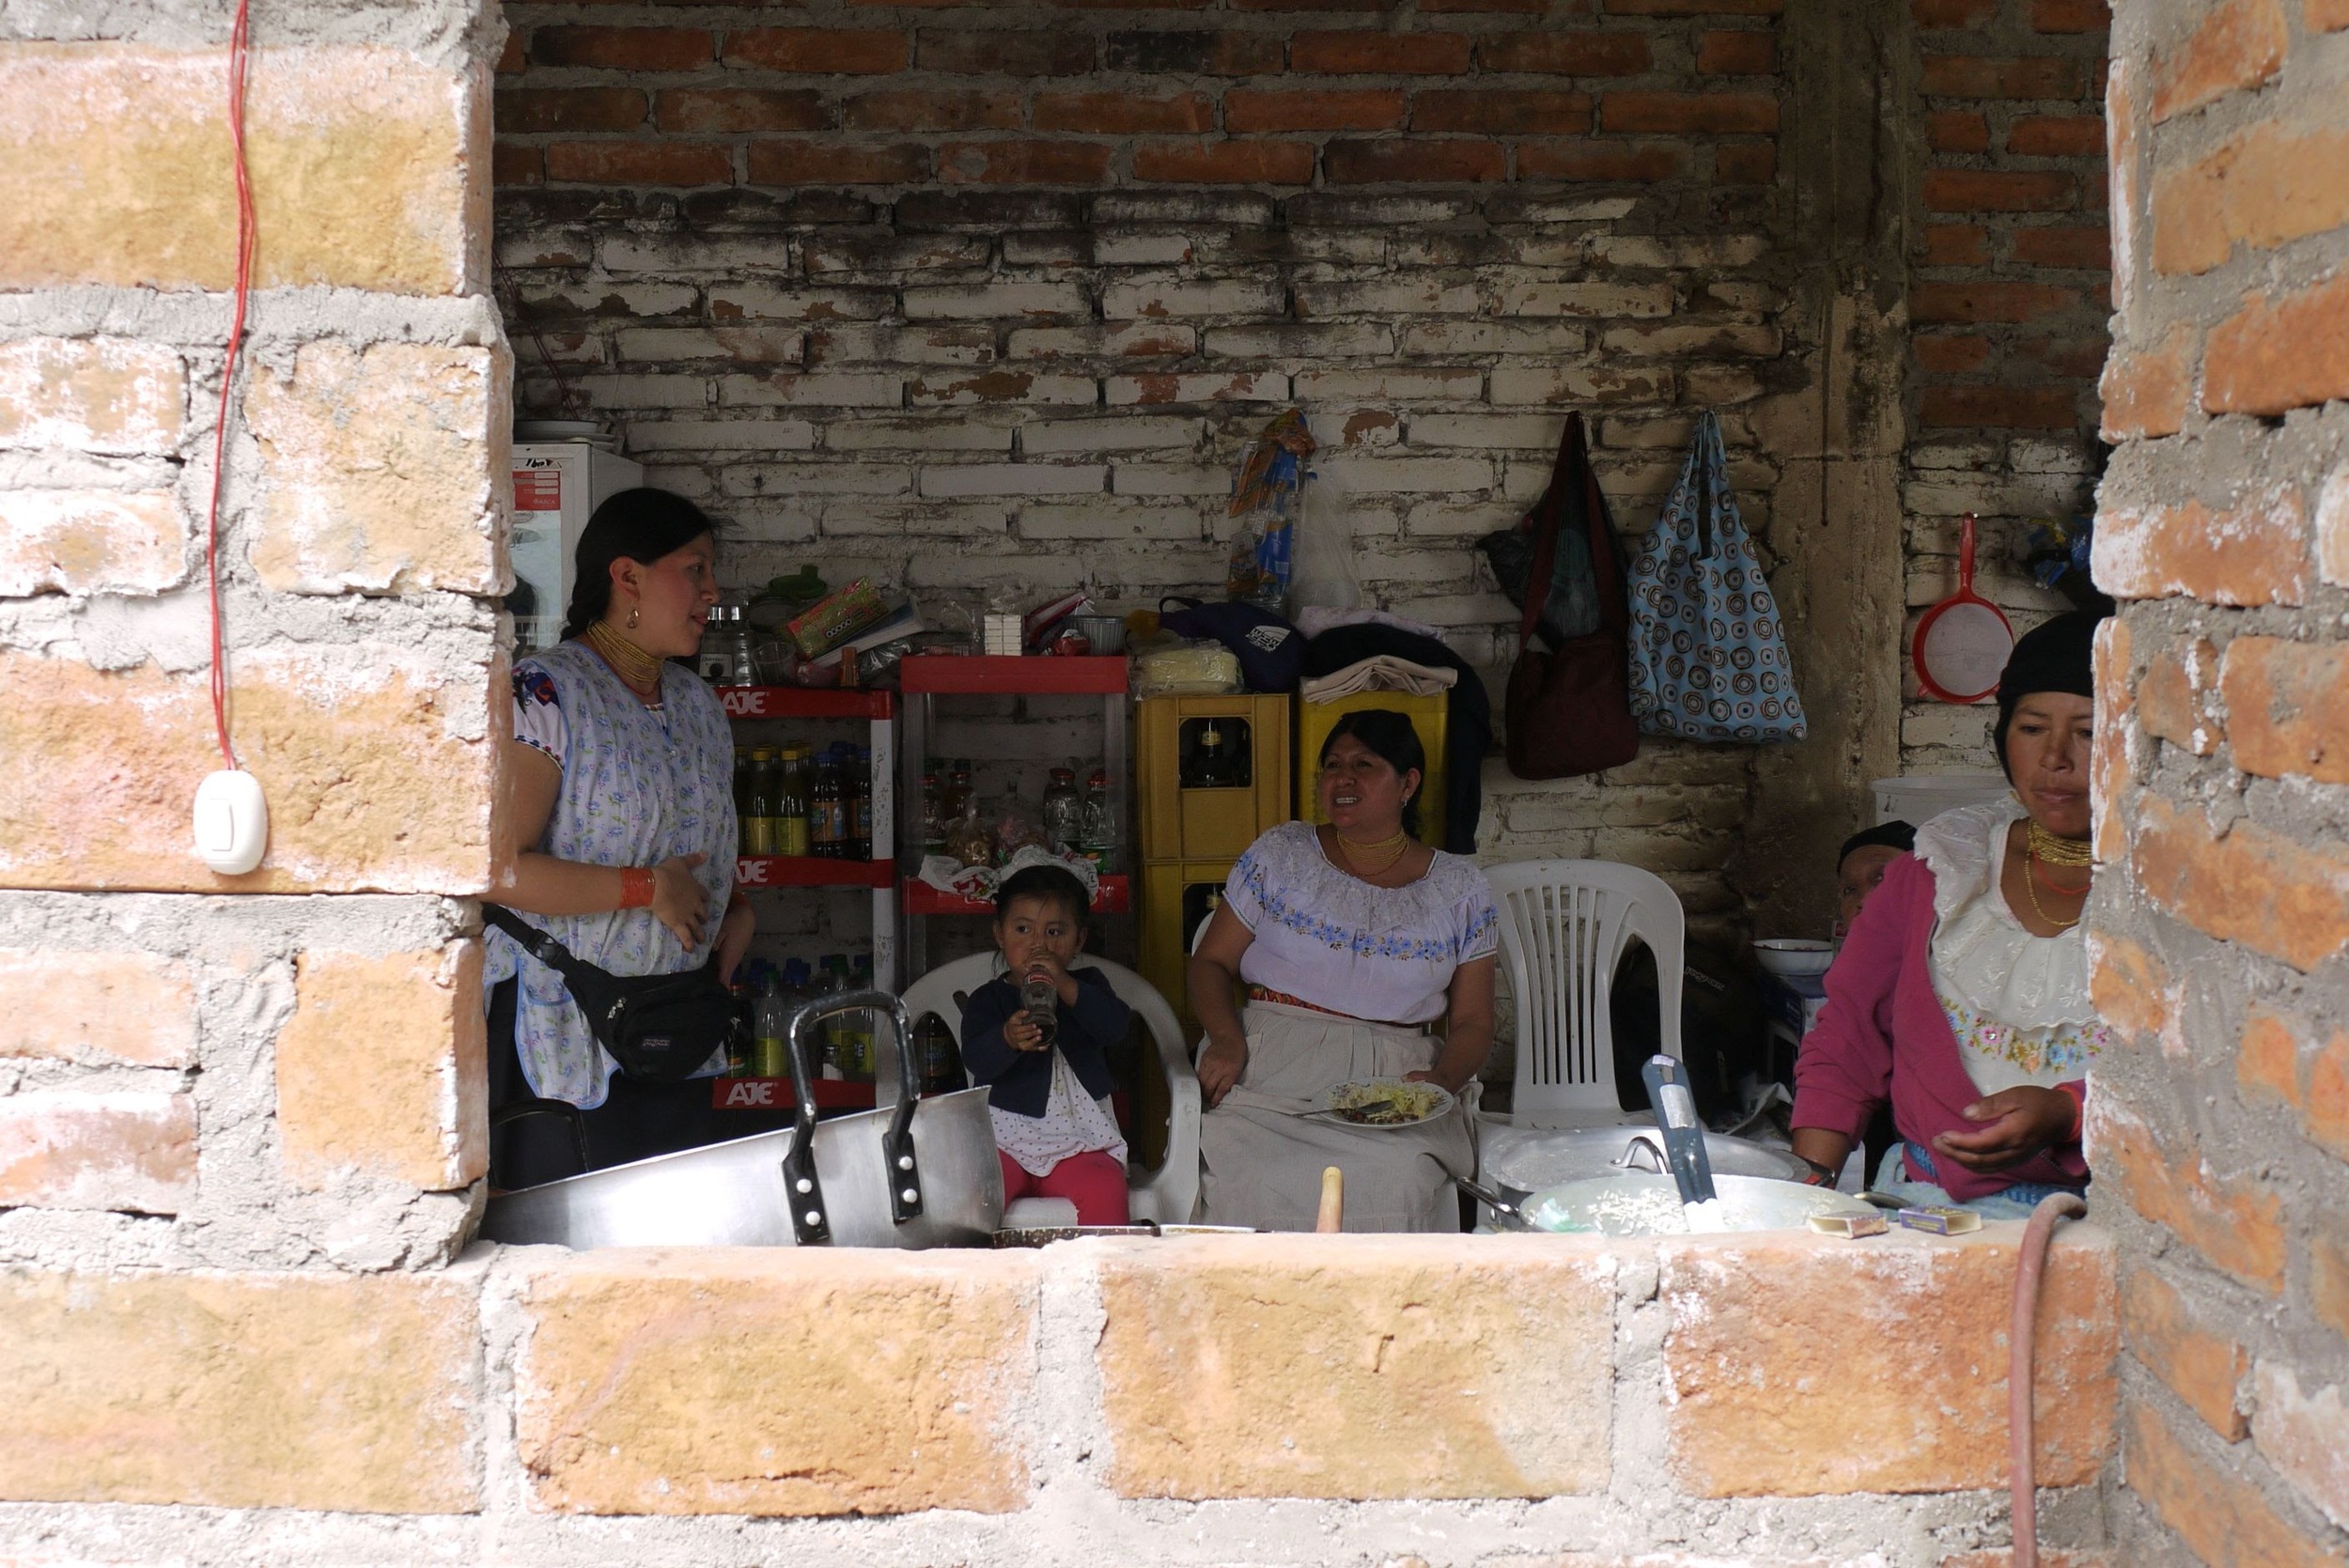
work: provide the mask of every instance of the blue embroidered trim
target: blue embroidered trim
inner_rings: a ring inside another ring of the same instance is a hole
[[[1333,950],[1359,956],[1434,963],[1455,961],[1464,949],[1474,949],[1481,938],[1497,926],[1498,909],[1488,906],[1477,913],[1464,937],[1434,939],[1398,934],[1380,937],[1347,927],[1290,905],[1270,889],[1262,865],[1252,856],[1243,858],[1238,868],[1241,882],[1268,918]]]

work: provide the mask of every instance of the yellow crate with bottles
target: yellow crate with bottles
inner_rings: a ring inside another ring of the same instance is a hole
[[[1290,698],[1283,693],[1169,696],[1144,699],[1137,705],[1136,745],[1141,892],[1139,943],[1140,970],[1164,995],[1189,1028],[1192,1023],[1184,986],[1184,969],[1190,938],[1239,854],[1264,831],[1290,817],[1292,796]]]

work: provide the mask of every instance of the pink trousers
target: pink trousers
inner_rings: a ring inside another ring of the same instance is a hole
[[[1091,1151],[1060,1159],[1046,1175],[1034,1175],[999,1150],[1006,1203],[1023,1197],[1061,1198],[1074,1203],[1081,1226],[1124,1225],[1129,1221],[1127,1175],[1123,1167],[1106,1152]]]

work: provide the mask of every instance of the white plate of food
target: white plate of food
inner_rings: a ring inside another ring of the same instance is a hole
[[[1446,1114],[1454,1108],[1455,1096],[1437,1083],[1392,1079],[1381,1079],[1337,1085],[1325,1094],[1321,1114],[1352,1126],[1386,1129],[1419,1126]]]

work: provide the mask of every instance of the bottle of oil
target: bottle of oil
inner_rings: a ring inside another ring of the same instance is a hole
[[[811,854],[810,800],[806,746],[786,747],[780,768],[776,836],[778,854],[803,857]]]
[[[777,797],[778,784],[776,755],[771,748],[757,748],[751,753],[749,790],[745,808],[739,811],[739,824],[741,851],[746,856],[763,857],[777,854],[774,831],[778,809]]]

